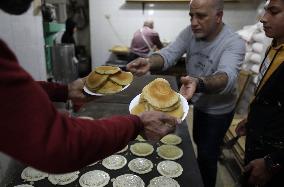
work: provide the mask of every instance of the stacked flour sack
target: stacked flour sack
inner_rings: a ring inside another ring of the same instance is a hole
[[[120,92],[123,88],[131,83],[133,79],[133,77],[132,73],[122,71],[119,67],[111,66],[99,66],[87,76],[86,82],[86,86],[88,90],[94,93],[105,94],[111,94],[115,93]]]
[[[257,78],[259,71],[260,66],[265,54],[265,52],[267,48],[270,44],[271,43],[271,39],[267,37],[266,37],[262,24],[259,22],[253,25],[245,26],[244,25],[243,29],[237,32],[246,42],[246,53],[244,62],[242,66],[242,69],[246,71],[250,74],[250,78],[243,95],[241,99],[237,109],[236,108],[236,112],[240,114],[244,114],[247,113],[247,109],[250,102],[253,96],[255,88],[257,82]]]
[[[242,69],[246,70],[251,71],[256,74],[260,73],[259,72],[259,68],[267,48],[271,42],[271,41],[272,40],[265,36],[265,32],[263,31],[263,27],[261,23],[259,22],[254,25],[244,26],[243,29],[237,32],[246,42],[246,54]]]
[[[172,90],[168,81],[162,78],[157,78],[144,87],[141,94],[140,95],[139,103],[135,106],[133,108],[130,113],[137,115],[143,112],[148,111],[159,111],[167,113],[169,115],[173,116],[177,118],[182,118],[182,117],[184,113],[179,94],[173,90]]]

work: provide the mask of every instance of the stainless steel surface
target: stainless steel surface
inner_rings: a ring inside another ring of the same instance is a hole
[[[75,52],[74,45],[72,44],[57,44],[52,47],[52,63],[53,75],[56,82],[64,83],[66,84],[73,81],[78,78],[78,65],[74,60],[75,56]]]

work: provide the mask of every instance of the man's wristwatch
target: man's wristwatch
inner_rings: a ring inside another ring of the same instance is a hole
[[[199,93],[205,92],[205,84],[203,80],[201,78],[197,77],[197,81],[198,79],[197,84],[196,91],[194,92]]]
[[[269,172],[271,172],[273,174],[278,173],[281,168],[282,168],[280,164],[274,161],[273,160],[269,154],[265,156],[264,159],[266,166]]]

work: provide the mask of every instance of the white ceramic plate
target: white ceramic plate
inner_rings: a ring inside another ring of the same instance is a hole
[[[183,150],[177,146],[173,145],[168,145],[164,144],[159,147],[157,147],[157,151],[156,149],[158,156],[159,156],[164,159],[169,160],[176,160],[182,157],[183,155]],[[168,153],[170,153],[170,155],[167,154]],[[165,155],[165,152],[166,150],[166,154]],[[173,154],[174,152],[174,156]]]
[[[131,153],[137,156],[147,156],[152,154],[154,150],[153,146],[152,145],[148,143],[138,142],[139,143],[132,144],[130,147],[130,149]],[[140,150],[140,152],[137,152],[138,149],[138,151]],[[143,151],[142,153],[141,151],[142,149]],[[146,148],[146,152],[145,150]]]
[[[85,85],[83,88],[83,89],[87,94],[95,96],[99,96],[112,95],[110,94],[102,94],[90,91]],[[129,84],[125,86],[124,86],[120,92],[122,91],[126,89],[126,88],[130,86],[130,84]],[[112,93],[115,94],[116,94],[116,93]],[[119,93],[118,91],[117,94],[118,93]]]
[[[180,94],[179,94],[181,101],[184,113],[182,118],[182,122],[185,119],[188,113],[189,107],[187,100]],[[129,108],[129,112],[131,112],[132,108],[138,104],[139,103],[140,95],[142,94],[140,94],[133,98],[132,101],[130,103]]]

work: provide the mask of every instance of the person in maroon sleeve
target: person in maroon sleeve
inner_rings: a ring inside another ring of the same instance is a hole
[[[74,171],[94,162],[110,155],[118,151],[124,147],[140,133],[149,140],[157,141],[163,136],[173,131],[177,123],[177,119],[158,112],[146,112],[138,116],[133,115],[117,116],[96,120],[73,118],[58,112],[53,105],[52,101],[81,100],[87,100],[86,96],[81,92],[84,84],[84,79],[79,79],[67,85],[63,85],[52,83],[34,81],[30,75],[19,65],[15,56],[5,43],[0,38],[0,101],[1,105],[0,110],[0,151],[26,164],[50,173],[62,173]],[[0,1],[0,8],[9,14],[19,15],[23,13],[30,7],[32,0],[11,0],[7,1]]]

